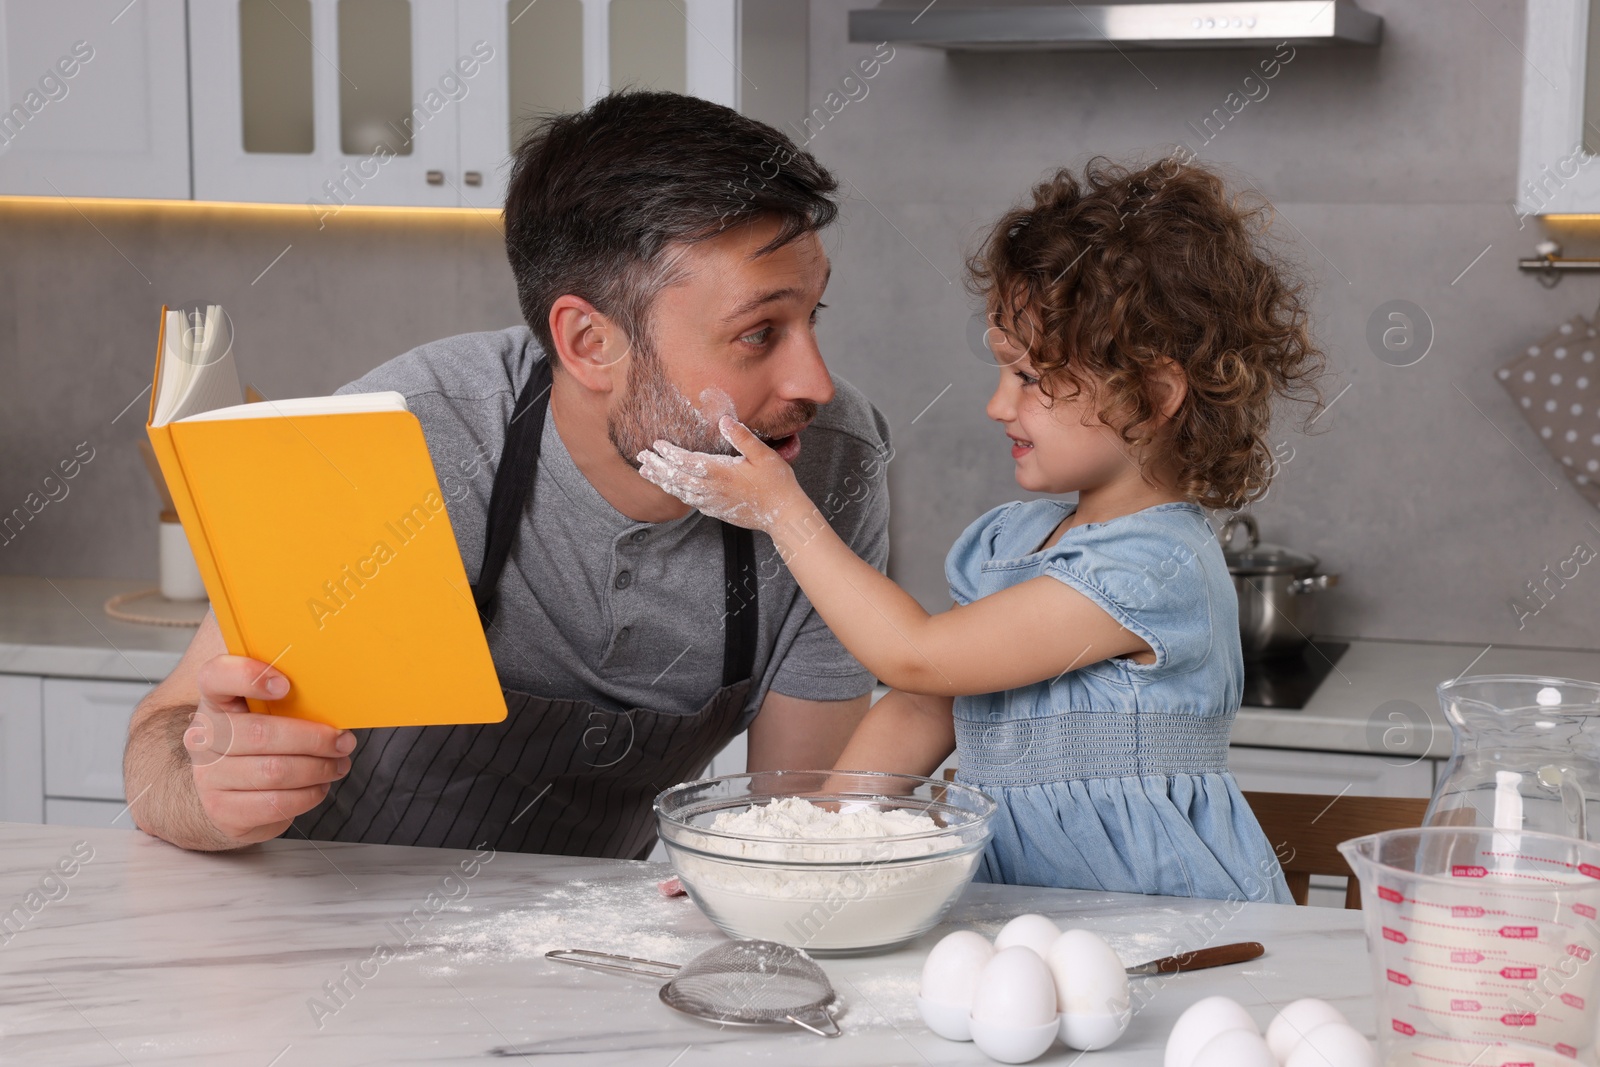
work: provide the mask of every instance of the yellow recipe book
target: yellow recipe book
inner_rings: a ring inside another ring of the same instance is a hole
[[[277,701],[248,700],[251,711],[300,717],[343,728],[498,722],[508,713],[419,421],[396,392],[241,403],[226,316],[214,305],[192,317],[164,308],[147,432],[195,558],[229,652],[273,664],[292,680],[289,695]]]

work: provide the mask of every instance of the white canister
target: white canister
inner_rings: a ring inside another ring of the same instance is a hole
[[[159,523],[159,585],[162,596],[173,601],[207,600],[207,592],[182,525],[178,522],[164,520]]]

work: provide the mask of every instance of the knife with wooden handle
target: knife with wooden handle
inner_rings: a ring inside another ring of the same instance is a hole
[[[1261,957],[1265,951],[1263,944],[1252,942],[1243,942],[1205,948],[1187,953],[1166,957],[1127,968],[1126,973],[1130,976],[1145,976],[1183,972],[1244,962]]]

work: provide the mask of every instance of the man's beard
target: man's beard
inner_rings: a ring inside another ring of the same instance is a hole
[[[712,420],[724,412],[702,414],[666,377],[660,361],[651,349],[635,344],[625,393],[607,419],[608,436],[624,460],[636,469],[640,466],[637,455],[662,439],[692,451],[724,455],[738,455],[737,450],[724,439]],[[794,402],[787,416],[767,429],[750,424],[749,428],[768,441],[790,435],[815,416],[818,405],[809,401]]]

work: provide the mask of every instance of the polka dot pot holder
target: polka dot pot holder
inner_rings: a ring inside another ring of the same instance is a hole
[[[1576,316],[1529,347],[1524,353],[1497,371],[1497,378],[1517,404],[1537,435],[1562,466],[1579,492],[1592,504],[1600,508],[1600,331],[1582,316]]]

